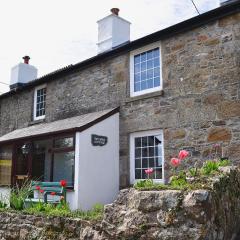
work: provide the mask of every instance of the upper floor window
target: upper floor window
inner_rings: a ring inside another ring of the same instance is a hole
[[[161,64],[161,56],[159,43],[131,52],[130,59],[130,93],[131,97],[153,92],[157,91],[162,89]]]
[[[45,118],[45,114],[46,100],[46,85],[42,86],[40,86],[35,89],[34,98],[34,120],[37,120]]]

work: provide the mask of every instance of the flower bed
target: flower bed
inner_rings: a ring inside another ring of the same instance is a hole
[[[146,169],[145,172],[149,178],[142,180],[140,180],[134,184],[134,188],[140,190],[165,190],[170,189],[174,190],[189,189],[207,189],[211,188],[211,182],[209,179],[213,178],[218,175],[222,174],[220,170],[221,167],[228,166],[230,165],[230,161],[226,159],[222,158],[218,158],[204,162],[201,167],[194,167],[187,170],[181,170],[181,162],[189,156],[189,152],[185,150],[181,150],[178,155],[178,158],[172,158],[170,161],[172,168],[173,175],[172,175],[168,184],[155,183],[151,177],[154,172],[153,168]]]

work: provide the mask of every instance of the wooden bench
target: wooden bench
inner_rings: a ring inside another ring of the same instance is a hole
[[[56,196],[58,196],[63,197],[63,201],[66,202],[66,188],[61,186],[60,182],[42,182],[32,181],[32,190],[34,195],[34,191],[37,191],[39,196],[38,198],[31,198],[25,199],[25,205],[29,205],[28,204],[41,202],[48,203],[56,204],[60,202],[60,198],[59,200],[52,199],[48,199],[49,194],[50,195]],[[43,198],[41,196],[42,194]],[[40,191],[41,189],[41,193]]]

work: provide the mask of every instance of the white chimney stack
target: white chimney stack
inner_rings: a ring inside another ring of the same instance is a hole
[[[98,48],[98,53],[101,53],[110,50],[114,48],[130,41],[130,25],[131,23],[120,17],[119,16],[119,9],[117,8],[112,8],[111,10],[111,14],[108,16],[98,21],[98,44],[97,42]]]
[[[24,59],[24,63],[20,63],[12,68],[11,71],[10,89],[13,89],[21,86],[37,78],[37,68],[29,64],[30,57],[28,56],[24,56],[23,59]]]

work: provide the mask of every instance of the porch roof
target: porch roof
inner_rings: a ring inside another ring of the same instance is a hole
[[[16,140],[20,140],[30,138],[35,138],[39,137],[55,135],[63,133],[73,133],[78,131],[82,131],[92,126],[118,112],[119,112],[119,108],[115,108],[113,109],[109,109],[97,112],[90,113],[74,117],[56,121],[48,123],[44,123],[33,125],[28,127],[15,130],[0,137],[0,144],[12,142]]]

